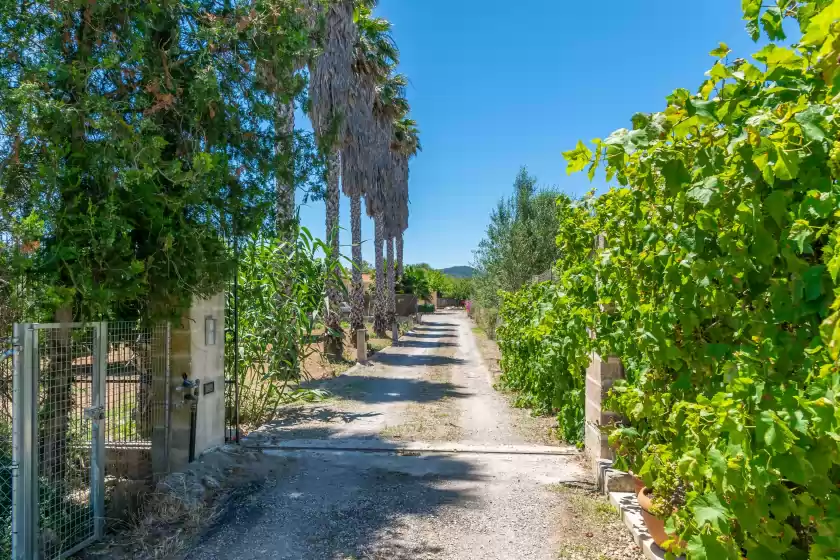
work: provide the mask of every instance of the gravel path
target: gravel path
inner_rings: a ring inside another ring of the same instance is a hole
[[[349,374],[319,385],[335,396],[326,402],[291,408],[283,419],[249,436],[246,444],[263,448],[264,453],[283,465],[282,477],[268,479],[261,488],[237,504],[186,558],[190,559],[422,560],[517,559],[552,560],[563,558],[635,560],[639,557],[613,516],[604,517],[604,501],[585,489],[590,480],[578,453],[572,448],[536,446],[517,428],[515,415],[492,387],[491,376],[479,354],[469,320],[461,312],[430,315],[396,347],[378,353],[374,364],[354,369]]]

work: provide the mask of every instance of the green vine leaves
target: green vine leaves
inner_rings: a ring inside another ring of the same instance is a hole
[[[675,493],[674,478],[687,491],[668,522],[694,559],[836,558],[840,553],[840,410],[835,399],[840,392],[840,187],[837,61],[840,2],[781,2],[768,8],[749,0],[743,4],[751,34],[762,30],[772,40],[784,39],[783,18],[795,17],[804,35],[795,49],[771,43],[748,60],[729,60],[729,47],[721,45],[711,53],[717,60],[696,94],[676,89],[661,113],[634,115],[631,129],[621,129],[590,147],[581,143],[565,154],[569,173],[603,169],[620,186],[583,202],[591,208],[582,231],[593,236],[584,241],[561,222],[558,242],[568,248],[558,265],[561,276],[583,273],[582,259],[590,259],[589,280],[566,292],[561,326],[578,314],[590,317],[584,324],[598,334],[592,345],[602,353],[621,357],[632,379],[614,391],[609,405],[630,422],[612,435],[625,463],[667,498]],[[594,234],[603,234],[605,246],[592,251]]]

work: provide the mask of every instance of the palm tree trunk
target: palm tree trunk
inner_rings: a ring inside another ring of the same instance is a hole
[[[387,311],[386,316],[388,325],[393,326],[396,320],[395,268],[395,253],[394,251],[395,239],[392,237],[387,239],[386,243],[387,253],[387,300],[386,298]]]
[[[374,323],[373,327],[377,337],[383,338],[387,336],[387,331],[388,325],[386,315],[386,306],[385,302],[387,278],[383,261],[383,253],[384,231],[383,216],[374,217],[375,227],[375,238],[376,286],[374,308]]]
[[[403,268],[404,234],[403,232],[400,232],[397,238],[397,244],[396,248],[397,258],[397,277],[401,278],[403,274]]]
[[[339,229],[340,193],[339,189],[340,155],[338,150],[332,150],[327,162],[327,166],[326,217],[326,229],[330,247],[334,257],[338,256],[340,251],[339,236]],[[325,352],[328,358],[334,360],[339,360],[343,358],[343,333],[340,322],[339,305],[341,301],[341,291],[337,284],[341,280],[337,269],[329,276],[326,288],[329,304],[325,323],[328,329],[325,341]]]
[[[275,129],[276,137],[275,154],[278,160],[275,176],[275,233],[278,239],[286,242],[286,252],[292,251],[291,243],[295,243],[293,223],[295,216],[294,152],[295,105],[293,100],[286,102],[278,99],[275,106]],[[297,341],[289,341],[288,354],[281,360],[288,369],[287,375],[291,378],[299,378],[299,349]],[[292,289],[290,275],[281,279],[281,293],[276,294],[279,305],[284,295],[290,294]]]
[[[357,194],[351,197],[351,221],[352,243],[352,259],[353,263],[351,295],[351,331],[354,335],[358,330],[364,328],[364,292],[362,272],[361,221],[361,196]],[[353,335],[352,339],[355,343],[357,339]]]
[[[276,211],[275,224],[278,237],[284,237],[291,230],[290,225],[295,216],[294,156],[294,146],[295,106],[293,100],[288,102],[278,101],[276,107],[276,125],[277,138],[276,153],[279,160],[275,180],[275,207]]]

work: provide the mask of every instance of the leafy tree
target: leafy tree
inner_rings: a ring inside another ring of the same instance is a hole
[[[429,287],[431,292],[440,295],[450,290],[452,282],[450,278],[444,274],[439,270],[432,269],[426,265],[427,269],[427,274]]]
[[[1,205],[3,214],[23,227],[26,221],[44,224],[31,267],[20,272],[42,283],[45,316],[63,307],[76,319],[140,315],[152,318],[178,314],[194,297],[219,292],[233,265],[225,240],[235,223],[238,235],[261,228],[272,198],[263,186],[270,182],[276,159],[271,99],[279,94],[293,96],[301,87],[292,74],[292,59],[306,54],[309,42],[284,30],[301,26],[292,3],[266,0],[261,2],[130,4],[109,1],[84,4],[69,1],[4,3],[0,24],[0,119],[3,124]]]
[[[443,292],[445,297],[448,297],[459,300],[466,300],[470,298],[473,290],[472,280],[467,278],[451,278],[451,288]]]
[[[430,292],[428,280],[428,275],[426,270],[416,266],[408,265],[404,267],[403,273],[399,278],[396,287],[397,293],[402,294],[411,294],[415,295],[419,298],[426,299],[430,298]]]
[[[474,253],[474,267],[478,270],[474,282],[474,295],[478,306],[494,309],[499,307],[499,291],[515,291],[531,280],[534,276],[549,270],[558,257],[558,251],[555,242],[557,228],[556,205],[558,199],[566,196],[551,190],[538,191],[536,187],[537,179],[527,173],[526,169],[522,167],[514,184],[514,193],[512,197],[500,200],[492,214],[486,235]]]

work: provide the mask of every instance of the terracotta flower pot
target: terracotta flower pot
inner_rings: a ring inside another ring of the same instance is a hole
[[[638,494],[637,498],[641,509],[642,515],[649,533],[652,538],[657,545],[664,550],[670,550],[663,547],[663,542],[674,539],[674,535],[669,535],[665,529],[665,521],[662,520],[650,513],[652,506],[651,498],[653,490],[646,487],[643,487]],[[679,543],[684,547],[685,543]]]

